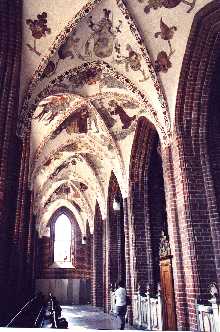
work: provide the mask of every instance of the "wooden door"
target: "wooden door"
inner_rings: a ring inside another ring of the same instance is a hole
[[[174,293],[173,278],[172,269],[171,258],[166,258],[168,259],[161,260],[160,263],[160,270],[161,286],[161,290],[163,302],[163,330],[175,330],[177,329],[176,322],[176,317],[175,304]]]

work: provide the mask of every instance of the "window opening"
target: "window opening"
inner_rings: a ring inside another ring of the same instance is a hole
[[[64,214],[61,214],[57,219],[55,223],[55,231],[54,252],[54,262],[71,262],[71,223],[68,217]]]

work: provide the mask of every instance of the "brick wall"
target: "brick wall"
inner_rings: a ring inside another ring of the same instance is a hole
[[[215,67],[210,88],[210,96],[208,104],[209,111],[208,109],[207,138],[209,166],[211,168],[206,170],[208,171],[207,188],[207,193],[210,210],[209,214],[210,216],[213,245],[215,252],[216,267],[217,273],[218,283],[220,287],[220,230],[219,226],[220,222],[219,218],[220,214],[220,116],[219,112],[220,106],[220,96],[219,92],[220,80],[220,54],[215,65]],[[211,180],[210,178],[210,174],[211,172]]]

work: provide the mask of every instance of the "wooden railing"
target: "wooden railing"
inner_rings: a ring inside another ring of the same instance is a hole
[[[213,297],[207,304],[201,304],[197,302],[196,305],[197,318],[198,326],[198,330],[202,332],[219,332],[220,330],[220,303],[218,303],[217,297]]]
[[[157,297],[151,297],[148,289],[146,293],[142,294],[138,291],[132,298],[133,323],[135,326],[149,330],[162,330],[162,305],[161,301],[160,288],[158,288]],[[111,313],[116,313],[115,307],[115,296],[114,291],[111,291],[110,297],[111,299]]]
[[[150,296],[150,293],[148,289],[146,293],[142,294],[141,295],[139,291],[133,298],[133,325],[149,330],[162,330],[162,307],[160,290],[158,287],[158,291],[157,296],[154,297]]]
[[[114,291],[111,291],[110,298],[111,302],[110,311],[113,315],[114,314],[116,313],[115,295]]]

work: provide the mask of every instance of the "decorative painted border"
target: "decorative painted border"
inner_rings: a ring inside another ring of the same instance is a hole
[[[39,80],[49,58],[54,54],[56,50],[62,43],[70,32],[75,29],[80,22],[90,11],[94,9],[96,5],[100,3],[103,0],[93,0],[81,9],[67,25],[64,32],[62,32],[57,36],[55,41],[53,45],[49,48],[49,54],[42,59],[41,63],[38,68],[35,72],[25,94],[26,94],[21,113],[21,117],[18,125],[17,134],[23,138],[22,127],[27,125],[27,129],[30,129],[30,120],[31,114],[34,110],[36,103],[36,98],[34,103],[29,108],[29,102],[31,95],[32,90],[36,87]],[[163,133],[164,137],[171,137],[170,121],[169,116],[168,110],[168,106],[162,91],[161,86],[157,77],[154,69],[149,57],[148,51],[144,45],[143,47],[143,42],[141,38],[137,28],[133,20],[130,15],[126,6],[122,0],[116,0],[116,3],[127,21],[129,22],[130,29],[137,41],[140,46],[143,56],[147,64],[156,90],[158,94],[158,98],[161,105],[162,109],[166,109],[163,112],[164,119],[167,129],[167,135]],[[48,86],[53,82],[54,85],[56,79],[50,82]],[[143,95],[145,94],[138,91]],[[130,82],[133,86],[135,85]]]
[[[112,98],[117,97],[117,99],[120,98],[125,98],[130,100],[135,103],[137,103],[137,100],[131,97],[124,93],[112,92],[106,92],[93,96],[91,96],[85,99],[82,99],[82,103],[83,103],[87,100],[86,106],[87,104],[89,107],[88,102],[92,103],[91,102],[98,99],[110,97]],[[122,169],[125,176],[125,166],[123,162],[122,165],[120,161],[123,161],[122,154],[121,156],[120,149],[112,134],[109,130],[101,116],[97,110],[94,105],[92,105],[92,109],[94,107],[96,112],[100,117],[104,126],[104,129],[109,137],[112,144],[114,145],[116,154],[118,158],[121,165],[121,171]],[[42,141],[41,145],[40,145],[32,158],[30,165],[30,173],[31,177],[35,177],[40,168],[40,166],[38,166],[37,171],[34,171],[36,161],[40,155],[42,151],[43,148],[51,135],[51,133]],[[57,152],[61,150],[65,146],[70,144],[74,142],[77,137],[75,135],[75,137],[69,140],[68,140],[66,144],[62,145],[62,148],[59,149],[50,153],[49,157],[43,161],[43,164]],[[72,113],[72,108],[73,107],[69,108],[68,113],[65,112],[64,116],[60,119],[58,124],[55,125],[58,126],[65,118],[67,116]],[[142,101],[142,107],[144,107],[145,106]],[[80,107],[79,103],[76,107]],[[81,152],[76,152],[79,153]]]
[[[56,124],[51,132],[43,139],[41,143],[32,157],[30,165],[30,169],[31,173],[33,169],[35,164],[47,142],[48,142],[53,132],[56,128],[58,126],[65,120],[65,118],[69,116],[74,110],[74,109],[71,104],[71,106],[63,115]],[[104,127],[105,130],[109,137],[111,136],[111,142],[114,146],[117,152],[119,150],[117,145],[107,127],[95,107],[87,102],[86,104],[90,112],[95,111],[99,116],[102,121],[102,125],[106,126]],[[91,141],[95,139],[87,134],[79,134],[81,135],[75,134],[74,137],[74,141],[78,138],[80,137],[80,141],[83,137],[84,138],[88,139],[88,144],[94,143]],[[73,105],[78,108],[83,104],[85,103],[85,99],[84,99],[81,104]],[[121,156],[120,153],[118,153],[120,158],[121,160]]]
[[[31,108],[29,109],[29,113],[36,109],[37,105],[45,98],[51,95],[51,91],[54,85],[60,82],[63,78],[67,79],[73,75],[77,75],[82,72],[86,69],[101,69],[103,74],[107,74],[112,76],[121,83],[129,90],[133,93],[138,100],[144,103],[147,108],[146,113],[149,111],[154,120],[154,125],[155,123],[156,128],[160,130],[163,136],[163,140],[164,144],[168,143],[170,136],[171,138],[171,133],[169,128],[170,124],[169,118],[167,116],[166,112],[163,112],[164,120],[167,131],[167,134],[158,118],[157,113],[149,102],[144,93],[137,88],[129,79],[125,77],[121,74],[113,69],[109,64],[102,61],[93,61],[95,62],[85,63],[77,68],[73,68],[58,76],[54,79],[38,94],[33,103]],[[31,122],[28,118],[28,124],[26,130],[31,129]],[[64,90],[63,94],[72,94],[68,91]],[[23,136],[25,132],[24,130]]]
[[[22,137],[23,136],[21,132],[22,127],[22,118],[26,118],[29,114],[31,110],[27,112],[28,114],[23,114],[29,107],[29,102],[33,90],[36,86],[49,60],[60,46],[72,30],[76,29],[81,20],[87,16],[95,7],[98,4],[104,0],[90,0],[77,14],[73,16],[66,26],[63,31],[57,35],[54,41],[46,53],[41,60],[41,62],[38,67],[35,71],[24,93],[25,97],[23,102],[21,111],[20,115],[21,117],[21,121],[18,123],[17,134]]]
[[[161,84],[160,84],[153,66],[151,60],[149,56],[149,52],[146,46],[143,42],[143,39],[141,38],[141,34],[138,29],[136,25],[134,20],[128,10],[125,3],[121,0],[115,0],[124,16],[127,20],[129,25],[130,25],[130,30],[140,46],[141,51],[142,55],[146,62],[154,84],[155,89],[156,89],[161,106],[163,108],[168,112],[168,105],[163,92],[161,88]]]

